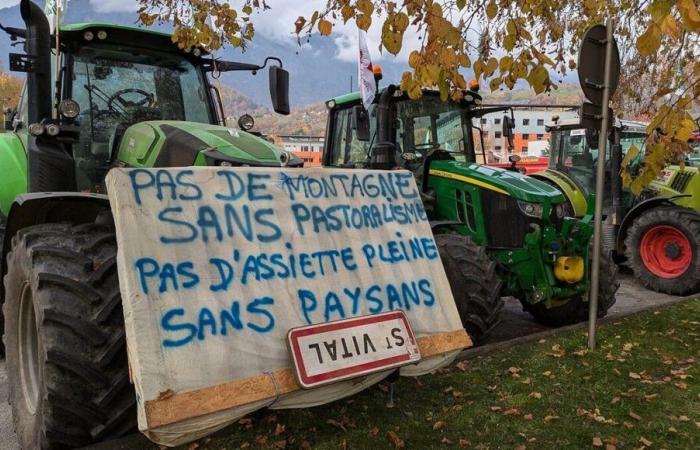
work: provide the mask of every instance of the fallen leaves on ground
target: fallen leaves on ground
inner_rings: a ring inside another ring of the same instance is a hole
[[[387,435],[389,439],[389,441],[393,444],[395,448],[403,448],[405,447],[405,443],[398,435],[398,434],[393,431],[388,431]]]

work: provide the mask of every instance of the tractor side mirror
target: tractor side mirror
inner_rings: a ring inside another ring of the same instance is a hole
[[[289,95],[289,73],[281,67],[277,66],[270,66],[269,71],[269,84],[271,100],[274,112],[281,114],[286,115],[290,114]]]
[[[369,118],[367,112],[362,105],[355,105],[352,110],[352,116],[351,123],[352,127],[355,131],[357,139],[360,141],[370,141],[370,133]]]
[[[4,129],[9,131],[14,129],[14,121],[16,114],[16,109],[14,108],[7,108],[3,111],[4,113]]]
[[[597,150],[598,148],[598,134],[599,136],[598,130],[587,128],[585,129],[585,134],[588,147],[593,150]]]
[[[509,116],[505,115],[502,122],[502,134],[507,140],[509,149],[513,149],[513,131],[515,127],[515,123],[513,119]]]

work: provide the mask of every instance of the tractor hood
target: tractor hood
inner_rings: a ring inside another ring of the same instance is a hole
[[[240,130],[217,125],[179,121],[146,121],[130,126],[125,132],[119,143],[118,152],[118,160],[135,167],[178,167],[196,165],[264,166],[277,167],[284,165],[301,166],[303,161],[262,138]]]
[[[565,199],[559,190],[543,182],[521,174],[517,172],[479,164],[440,160],[431,162],[429,175],[452,179],[475,185],[485,189],[489,189],[514,198],[518,200],[534,203],[550,203],[555,204],[562,203]]]

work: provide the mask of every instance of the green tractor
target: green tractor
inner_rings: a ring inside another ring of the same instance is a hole
[[[5,349],[10,401],[20,445],[24,449],[78,447],[120,436],[136,429],[135,392],[129,380],[121,299],[116,267],[116,243],[109,202],[104,192],[104,177],[111,167],[234,166],[301,166],[303,162],[251,133],[223,126],[224,116],[218,91],[208,78],[224,71],[261,71],[269,61],[278,61],[268,69],[274,111],[288,113],[288,74],[276,58],[268,58],[263,66],[216,60],[199,48],[179,50],[169,35],[133,28],[102,24],[67,25],[52,35],[44,11],[29,0],[22,0],[20,10],[27,29],[3,28],[15,40],[23,41],[26,54],[11,54],[11,68],[28,73],[19,108],[11,112],[7,125],[11,131],[0,135],[0,219],[4,232],[1,261]]]
[[[592,228],[590,215],[581,220],[565,217],[565,197],[552,186],[519,173],[475,163],[483,156],[483,137],[473,120],[504,109],[480,107],[481,98],[477,92],[467,90],[462,101],[441,101],[436,92],[426,90],[420,99],[413,100],[395,86],[391,85],[382,90],[368,110],[363,107],[359,93],[351,93],[327,101],[328,118],[323,159],[324,167],[363,168],[390,170],[407,169],[415,175],[464,326],[478,344],[498,324],[504,296],[515,296],[538,321],[557,326],[577,322],[588,318],[589,257]],[[615,265],[608,253],[602,260],[599,315],[603,316],[614,302],[617,286]],[[504,115],[504,133],[512,138],[513,117]]]
[[[605,194],[603,200],[603,239],[606,246],[612,250],[617,261],[626,263],[645,286],[656,291],[676,295],[689,295],[700,292],[700,176],[698,167],[670,166],[637,197],[623,188],[620,175],[621,163],[632,146],[643,149],[647,138],[646,124],[628,121],[617,121],[611,132],[605,164]],[[598,138],[597,133],[583,128],[576,119],[547,124],[550,137],[550,164],[548,169],[532,175],[562,190],[568,201],[568,214],[577,217],[585,215],[590,206],[589,197],[595,190]],[[639,169],[639,158],[632,158],[628,171]]]

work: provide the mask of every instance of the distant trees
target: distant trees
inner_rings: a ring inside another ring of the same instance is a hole
[[[15,108],[18,104],[22,86],[22,80],[7,73],[0,72],[0,111],[4,112],[7,108]],[[0,127],[4,129],[4,120]]]

